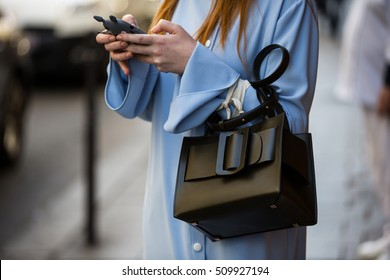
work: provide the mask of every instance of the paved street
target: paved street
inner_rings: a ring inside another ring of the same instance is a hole
[[[61,258],[69,247],[82,245],[85,241],[86,207],[86,189],[85,160],[86,156],[85,143],[86,126],[85,95],[82,90],[73,88],[55,89],[45,89],[37,88],[34,93],[28,115],[27,143],[23,160],[14,170],[0,172],[0,221],[1,225],[0,240],[0,259],[24,258],[31,259]],[[121,254],[125,239],[118,248],[112,248],[112,242],[108,241],[108,235],[113,234],[112,240],[117,240],[117,235],[123,234],[125,238],[129,238],[129,231],[123,232],[126,227],[132,230],[139,227],[136,220],[140,214],[144,184],[149,133],[148,124],[140,120],[130,122],[114,114],[104,105],[102,87],[97,90],[97,128],[98,136],[96,140],[97,150],[97,209],[98,232],[100,244],[108,244],[109,249],[104,249],[104,253],[112,251],[111,258],[116,258]],[[128,220],[129,216],[134,216],[133,220]],[[129,221],[138,226],[129,225]],[[140,248],[136,254],[140,255]]]
[[[313,134],[313,142],[315,153],[319,215],[319,222],[317,226],[310,227],[308,231],[308,249],[307,253],[309,259],[356,259],[356,246],[362,241],[376,238],[380,233],[382,218],[377,206],[377,202],[371,191],[369,175],[365,170],[364,135],[360,125],[361,120],[359,111],[354,105],[341,103],[334,94],[334,88],[337,77],[338,63],[338,52],[339,46],[337,42],[322,35],[320,47],[320,57],[316,97],[312,108],[310,129]]]
[[[35,206],[35,214],[22,228],[7,239],[0,249],[0,259],[141,259],[141,216],[149,136],[149,125],[141,120],[126,121],[109,112],[100,97],[99,102],[99,154],[97,187],[98,191],[98,245],[94,247],[85,246],[84,230],[85,226],[85,180],[80,162],[75,162],[78,171],[72,173],[72,179],[60,190],[50,195],[39,207]],[[319,214],[319,224],[308,229],[308,244],[307,255],[308,259],[356,259],[355,249],[358,243],[378,236],[382,217],[379,213],[377,203],[370,190],[368,175],[365,171],[365,159],[361,152],[364,144],[364,132],[360,128],[360,117],[357,109],[350,105],[340,103],[335,97],[333,91],[337,71],[338,53],[338,44],[323,35],[321,42],[320,65],[316,97],[312,109],[310,126],[313,137],[315,152]],[[30,111],[32,120],[42,112],[41,101],[38,96]],[[30,130],[31,137],[41,137]],[[78,153],[84,152],[80,146]],[[62,165],[57,168],[69,168]],[[77,133],[82,133],[81,127]],[[55,137],[54,133],[49,137]]]

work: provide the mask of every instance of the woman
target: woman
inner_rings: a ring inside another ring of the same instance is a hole
[[[318,30],[315,5],[309,0],[242,0],[228,1],[168,0],[163,2],[153,21],[149,35],[120,34],[116,37],[99,33],[97,42],[103,44],[110,54],[109,76],[106,87],[106,101],[109,107],[126,118],[141,117],[152,122],[152,139],[143,217],[144,233],[144,257],[150,259],[305,259],[306,228],[283,230],[214,242],[209,240],[200,232],[183,222],[173,218],[172,209],[179,154],[183,136],[204,134],[204,122],[223,102],[230,87],[239,85],[244,95],[243,110],[247,111],[259,105],[254,89],[247,84],[253,77],[249,70],[257,53],[270,43],[277,43],[287,48],[291,55],[290,66],[282,77],[274,84],[278,89],[281,103],[286,112],[291,129],[295,132],[308,130],[308,115],[313,97],[317,70],[318,48]],[[261,76],[267,76],[279,62],[277,58],[270,57],[261,72]],[[124,20],[136,24],[133,16],[125,16]]]
[[[374,259],[379,258],[390,259],[390,133],[390,0],[361,0],[352,2],[343,32],[343,38],[340,58],[341,58],[338,81],[336,89],[337,96],[342,100],[356,102],[360,106],[362,113],[367,145],[367,154],[375,192],[379,200],[384,217],[384,223],[381,237],[376,240],[363,242],[358,248],[357,253],[359,257],[366,259]]]

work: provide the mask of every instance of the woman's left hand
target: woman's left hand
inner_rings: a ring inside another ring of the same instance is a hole
[[[116,36],[117,40],[126,42],[128,44],[127,51],[132,53],[132,56],[143,62],[155,65],[159,71],[166,72],[170,72],[178,74],[183,74],[187,64],[197,43],[198,42],[180,26],[169,21],[165,20],[160,20],[158,24],[150,31],[154,34],[136,34],[122,33]]]

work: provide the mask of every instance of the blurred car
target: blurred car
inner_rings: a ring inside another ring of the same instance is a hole
[[[103,29],[102,25],[93,19],[93,15],[100,15],[106,18],[110,15],[121,16],[128,11],[137,15],[142,23],[143,19],[151,16],[159,1],[153,0],[38,0],[31,1],[24,0],[2,0],[6,5],[14,10],[18,19],[30,41],[31,47],[31,56],[34,67],[34,81],[55,84],[62,84],[72,82],[82,82],[85,76],[83,64],[92,58],[96,64],[95,68],[99,75],[105,75],[108,56],[104,48],[95,42],[95,35]]]
[[[22,34],[11,12],[0,5],[0,167],[13,165],[18,162],[22,154],[24,138],[25,113],[29,96],[30,74],[29,57],[28,59],[29,47],[28,41]]]

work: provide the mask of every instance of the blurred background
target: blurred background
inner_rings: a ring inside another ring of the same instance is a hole
[[[120,17],[126,13],[135,14],[140,27],[146,30],[159,1],[147,0],[33,0],[0,0],[0,240],[0,259],[140,259],[142,254],[141,216],[148,148],[149,124],[140,120],[127,121],[106,108],[103,98],[107,53],[93,41],[102,26],[91,18],[94,14],[106,17],[112,14]],[[356,248],[359,242],[380,236],[382,220],[360,152],[364,144],[359,112],[353,105],[340,102],[334,94],[343,21],[350,1],[327,0],[318,2],[320,10],[320,60],[316,95],[310,117],[310,129],[313,134],[316,168],[319,215],[319,224],[308,229],[308,259],[357,259]]]

